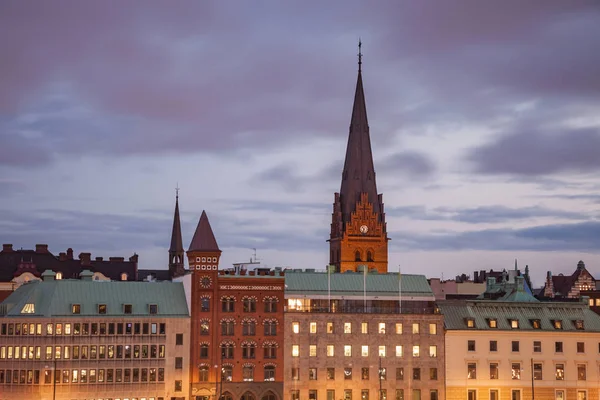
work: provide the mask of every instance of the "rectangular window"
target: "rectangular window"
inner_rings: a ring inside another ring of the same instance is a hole
[[[309,375],[309,380],[317,380],[317,368],[310,368],[308,369]]]
[[[490,392],[490,400],[499,400],[499,391],[496,389],[491,389]]]
[[[327,400],[338,400],[335,397],[335,390],[331,389],[328,389],[327,392]]]
[[[350,322],[345,322],[344,325],[344,332],[345,334],[349,334],[352,333],[352,326]]]
[[[312,389],[310,390],[309,391],[308,400],[317,400],[317,390]]]
[[[511,400],[521,400],[521,391],[517,389],[513,389],[512,391],[511,389]]]
[[[317,333],[317,323],[315,322],[310,322],[309,327],[309,332],[313,334],[316,333]]]
[[[352,346],[350,345],[344,345],[344,356],[347,357],[351,357],[352,355]]]
[[[317,355],[317,346],[315,345],[309,345],[309,357],[316,357]]]
[[[397,323],[396,322],[395,327],[396,334],[402,334],[403,330],[403,328],[402,323]]]
[[[470,352],[474,352],[476,348],[476,344],[475,340],[468,340],[467,350]]]
[[[386,330],[386,324],[382,322],[378,324],[378,332],[381,334],[385,334]]]
[[[438,393],[437,389],[431,389],[430,392],[430,400],[439,400]]]
[[[183,358],[181,357],[176,357],[175,360],[175,369],[182,369],[183,363]]]
[[[291,370],[292,376],[292,380],[299,380],[299,368],[292,368]]]
[[[326,329],[327,329],[327,333],[330,334],[334,333],[334,326],[332,322],[327,322]]]
[[[123,307],[123,313],[126,314],[132,314],[132,305],[130,304],[124,304]]]
[[[361,346],[361,356],[364,357],[368,357],[369,355],[369,347],[368,345],[365,345]]]
[[[362,389],[361,392],[361,400],[369,400],[369,390],[367,389]]]
[[[542,364],[540,363],[534,363],[533,366],[533,376],[534,380],[542,380]]]
[[[327,345],[326,351],[327,357],[334,357],[334,345]]]
[[[577,364],[577,380],[584,381],[586,380],[586,365],[584,364]]]
[[[344,399],[342,400],[352,400],[352,389],[345,389],[344,392]]]
[[[413,357],[419,357],[420,355],[420,347],[419,345],[415,345],[414,344],[412,354],[413,352]]]
[[[519,343],[521,342],[517,341],[512,341],[511,346],[512,352],[519,352],[519,347],[520,349]]]
[[[404,393],[404,389],[396,389],[396,399],[394,400],[405,400]]]
[[[558,380],[564,380],[564,364],[556,364],[555,367],[555,379]]]
[[[396,380],[404,380],[404,368],[402,367],[397,367],[396,370]]]
[[[415,334],[419,334],[420,330],[419,325],[419,323],[413,323],[412,326],[412,333]]]
[[[368,334],[368,323],[366,322],[362,322],[361,325],[361,333],[364,334]]]
[[[386,357],[386,346],[384,345],[378,347],[378,353],[379,357]]]
[[[299,394],[299,390],[292,390],[291,393],[291,400],[299,400],[300,398]]]
[[[563,351],[563,342],[559,341],[555,342],[555,352],[558,353],[562,353]]]
[[[174,343],[178,346],[183,345],[183,334],[181,333],[177,333],[176,336],[176,343]]]
[[[299,332],[299,322],[292,322],[292,331],[294,334],[298,334]]]
[[[435,345],[430,345],[429,348],[429,354],[430,358],[436,358],[437,356],[437,346]]]
[[[541,341],[534,341],[533,344],[533,351],[536,352],[541,352]]]
[[[510,324],[512,329],[518,329],[519,327],[519,320],[513,319],[511,321],[510,319]]]
[[[520,380],[521,378],[521,368],[520,363],[512,363],[511,366],[511,374],[512,380]]]
[[[491,363],[489,364],[490,372],[490,379],[499,379],[498,376],[499,376],[498,363]]]
[[[438,379],[437,368],[430,368],[430,380],[436,380]]]
[[[576,346],[577,350],[577,353],[584,353],[585,351],[585,343],[583,342],[577,342]]]
[[[403,357],[403,346],[401,345],[396,345],[396,349],[395,354],[396,352],[396,357]]]
[[[437,333],[437,324],[433,323],[430,323],[429,326],[429,334],[432,335],[436,335]]]
[[[299,345],[292,345],[292,357],[299,357]]]
[[[344,369],[344,380],[352,380],[352,368],[347,368],[349,367],[345,368]]]
[[[420,380],[420,368],[413,368],[413,380]]]
[[[578,390],[577,393],[577,400],[587,400],[587,391],[585,390]]]
[[[474,389],[468,389],[467,394],[467,400],[477,400],[477,391]]]
[[[369,380],[369,367],[362,367],[361,370],[361,379],[364,380]]]
[[[468,371],[467,374],[467,379],[476,379],[477,376],[476,371],[477,368],[476,363],[468,363],[467,366]]]
[[[152,314],[157,314],[158,312],[158,305],[156,304],[150,304],[149,307],[149,313]]]
[[[106,314],[107,310],[107,308],[106,304],[98,304],[97,308],[98,314]]]
[[[335,368],[327,368],[326,371],[326,379],[329,380],[335,380]]]
[[[498,348],[497,341],[495,340],[491,340],[489,343],[489,351],[492,352],[496,352]]]

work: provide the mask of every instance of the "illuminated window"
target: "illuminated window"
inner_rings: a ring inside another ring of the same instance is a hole
[[[55,276],[55,279],[58,280],[59,280],[63,279],[63,275],[62,272],[57,272]]]
[[[334,357],[334,345],[327,345],[327,357]]]
[[[327,368],[326,371],[326,379],[329,380],[335,380],[335,368]],[[334,398],[333,400],[335,400]]]
[[[518,329],[519,327],[519,321],[516,319],[511,319],[510,321],[510,325],[512,329]]]
[[[396,334],[402,334],[402,323],[397,323],[396,322],[395,327]]]
[[[477,375],[477,368],[476,363],[468,363],[467,366],[467,379],[476,379]]]
[[[316,357],[317,355],[317,346],[315,345],[309,345],[309,356],[312,357]]]
[[[298,334],[299,332],[299,322],[292,322],[292,329],[293,333]]]
[[[107,310],[107,308],[106,304],[99,304],[98,307],[98,314],[106,314]]]
[[[24,305],[21,311],[21,314],[31,314],[35,313],[35,307],[33,303],[28,303]]]
[[[386,324],[384,323],[379,323],[378,326],[378,332],[381,334],[385,334],[386,330]]]
[[[309,380],[317,380],[317,368],[309,368]]]
[[[345,322],[344,325],[344,332],[345,334],[349,334],[352,333],[352,327],[351,322]]]
[[[344,345],[344,356],[347,357],[351,357],[352,355],[352,346],[350,345]]]
[[[467,328],[475,328],[475,323],[474,319],[469,318],[467,319],[466,320]]]
[[[368,357],[369,355],[369,347],[368,345],[365,345],[361,346],[361,356],[364,357]]]
[[[532,319],[534,320],[530,320],[531,324],[533,329],[541,329],[541,321],[538,319]]]
[[[128,277],[129,276],[125,273],[122,273],[121,276],[120,275],[122,281],[127,281]]]
[[[413,323],[412,326],[412,333],[415,334],[419,334],[420,330],[419,327],[419,323]]]
[[[347,380],[351,380],[352,378],[352,368],[344,368],[344,379]]]
[[[429,334],[432,335],[436,335],[437,333],[437,324],[433,323],[430,323],[429,326]]]
[[[299,345],[292,345],[292,357],[299,357]]]
[[[419,345],[415,345],[414,344],[412,354],[413,352],[413,357],[419,357],[420,355],[420,347]]]
[[[72,307],[72,314],[80,314],[81,310],[81,308],[80,304],[73,304]]]
[[[558,380],[564,380],[564,364],[556,364],[555,367],[555,379]]]
[[[366,322],[362,322],[361,325],[361,333],[364,334],[368,334],[368,323]]]
[[[553,320],[552,323],[554,328],[558,330],[561,330],[562,328],[562,321],[560,320]]]
[[[586,379],[586,365],[584,364],[577,364],[577,380],[580,380],[585,381]]]
[[[489,319],[488,321],[489,327],[493,329],[497,328],[497,320],[495,319]]]
[[[511,372],[512,380],[520,380],[521,378],[521,368],[520,363],[512,363],[511,366]]]
[[[384,345],[382,345],[378,347],[378,353],[379,357],[385,357],[386,355],[386,346]]]
[[[396,352],[396,357],[403,357],[403,346],[401,345],[396,345],[396,349],[395,354]]]
[[[334,333],[334,326],[332,322],[327,322],[327,333],[330,334]]]
[[[498,363],[491,363],[489,364],[490,372],[490,379],[498,379],[499,374],[498,373]]]
[[[430,345],[429,348],[429,356],[432,358],[436,358],[437,356],[437,346],[435,345]]]
[[[310,326],[309,324],[310,329],[309,332],[315,334],[313,333],[317,333],[317,323],[315,322],[310,322]]]

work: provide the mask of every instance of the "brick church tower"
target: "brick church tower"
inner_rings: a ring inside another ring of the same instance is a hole
[[[388,269],[388,242],[382,194],[378,194],[370,138],[362,79],[362,61],[361,44],[359,43],[358,75],[355,94],[340,192],[335,194],[334,198],[330,238],[330,264],[335,265],[336,272],[358,271],[360,266],[365,266],[370,270],[376,269],[379,273],[386,273]]]

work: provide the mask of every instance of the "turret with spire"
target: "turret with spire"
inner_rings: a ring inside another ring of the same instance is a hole
[[[169,274],[171,278],[174,278],[185,274],[184,261],[184,251],[182,239],[180,218],[179,211],[178,197],[179,187],[176,187],[176,200],[173,223],[170,248],[169,249]]]
[[[376,180],[362,78],[362,44],[359,40],[358,67],[358,74],[355,93],[340,192],[335,194],[333,208],[330,238],[330,264],[335,265],[337,271],[342,272],[349,270],[357,271],[359,265],[366,265],[368,269],[376,269],[380,272],[387,272],[387,233],[382,195],[377,192]]]

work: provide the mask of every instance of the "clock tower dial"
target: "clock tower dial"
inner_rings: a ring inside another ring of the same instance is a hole
[[[212,279],[208,276],[204,276],[200,278],[200,286],[203,288],[210,288],[212,283]]]
[[[361,225],[360,227],[360,231],[363,235],[368,233],[369,230],[367,225]]]

